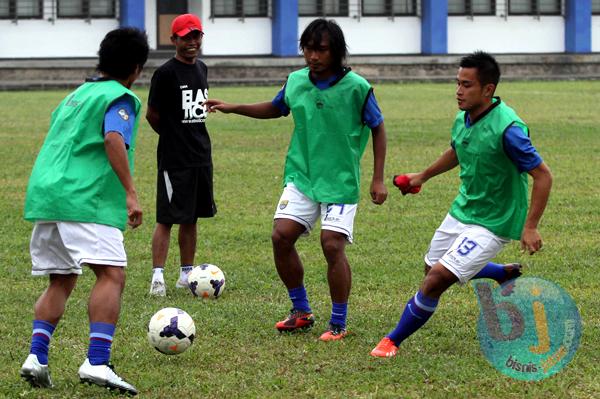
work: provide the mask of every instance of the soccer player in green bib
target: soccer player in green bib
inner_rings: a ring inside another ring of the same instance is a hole
[[[119,376],[109,364],[112,341],[119,316],[127,262],[122,233],[128,223],[133,229],[142,223],[142,214],[132,177],[136,138],[141,102],[129,88],[139,76],[147,59],[149,49],[146,34],[136,28],[121,28],[109,32],[100,44],[98,70],[101,76],[90,79],[65,97],[52,114],[49,131],[37,158],[28,184],[25,203],[25,219],[35,223],[32,234],[30,247],[33,275],[48,276],[50,284],[35,303],[30,352],[20,371],[22,377],[36,387],[52,387],[48,364],[49,345],[54,331],[65,310],[65,305],[85,264],[95,273],[96,281],[91,291],[88,306],[90,335],[87,356],[78,371],[81,381],[136,395],[138,390]]]
[[[347,335],[346,321],[351,282],[350,266],[345,253],[345,246],[353,240],[353,224],[359,198],[360,161],[371,134],[373,139],[374,166],[370,192],[372,202],[379,205],[385,201],[388,193],[383,181],[386,146],[386,135],[382,117],[369,82],[343,65],[348,51],[343,33],[339,26],[331,20],[317,19],[310,23],[301,35],[300,45],[307,67],[290,74],[285,85],[272,101],[254,104],[230,104],[217,100],[207,100],[209,110],[243,115],[255,118],[277,118],[292,113],[295,126],[286,158],[283,184],[284,188],[275,213],[272,237],[275,264],[280,277],[288,290],[292,305],[290,316],[274,325],[280,331],[306,330],[315,323],[303,281],[304,269],[295,246],[297,238],[313,229],[320,217],[321,223],[321,243],[328,267],[327,275],[332,303],[332,310],[328,329],[319,337],[323,341],[339,340]]]
[[[422,172],[408,174],[409,185],[404,191],[420,186],[433,177],[459,166],[461,183],[458,194],[451,206],[448,214],[433,236],[429,250],[425,257],[426,276],[418,292],[408,302],[396,328],[380,341],[370,354],[377,357],[391,357],[395,355],[401,342],[425,324],[434,312],[442,293],[456,282],[463,284],[471,279],[491,278],[501,283],[520,276],[520,264],[503,265],[490,262],[511,239],[520,240],[523,249],[533,254],[541,248],[542,240],[537,228],[547,203],[552,184],[551,172],[531,144],[528,127],[511,108],[494,95],[500,76],[499,66],[492,56],[484,52],[476,52],[461,59],[457,77],[456,97],[460,111],[455,118],[451,136],[451,146],[432,164]],[[532,195],[528,212],[528,173],[533,179]]]

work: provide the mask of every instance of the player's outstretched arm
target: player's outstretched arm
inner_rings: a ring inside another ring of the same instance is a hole
[[[112,168],[115,172],[124,188],[126,193],[126,202],[128,218],[128,223],[133,229],[142,224],[142,211],[138,201],[136,192],[131,174],[129,168],[129,163],[125,143],[121,135],[117,132],[108,132],[105,136],[105,149],[107,156]]]
[[[532,254],[540,250],[543,244],[542,240],[537,228],[540,220],[546,207],[552,185],[552,175],[550,170],[543,161],[540,165],[528,172],[533,179],[533,183],[532,192],[529,210],[525,223],[521,238],[521,248],[526,251]]]
[[[384,203],[388,194],[387,189],[384,183],[384,167],[385,163],[387,140],[384,124],[383,122],[372,130],[374,162],[372,182],[371,181],[370,192],[372,202],[379,205]]]
[[[268,119],[281,117],[281,111],[274,105],[270,102],[266,102],[251,104],[234,104],[226,103],[220,100],[214,99],[209,99],[204,103],[206,106],[209,112],[213,112],[220,111],[224,113],[232,113],[259,119]]]
[[[454,168],[458,165],[458,159],[455,150],[450,146],[439,158],[423,171],[419,173],[408,173],[407,175],[410,180],[410,186],[415,187],[423,184],[430,179],[436,176]]]

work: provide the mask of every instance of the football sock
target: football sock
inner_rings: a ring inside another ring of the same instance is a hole
[[[493,279],[497,281],[506,277],[506,272],[503,264],[499,264],[488,262],[472,279],[488,278]]]
[[[180,275],[179,279],[185,281],[187,281],[187,277],[193,268],[193,265],[181,265],[180,270]]]
[[[348,304],[346,303],[338,303],[332,302],[332,308],[330,324],[338,325],[345,329],[346,325],[347,312]]]
[[[101,322],[90,322],[90,341],[88,351],[88,358],[91,365],[107,365],[109,362],[112,342],[115,330],[115,325]]]
[[[289,289],[288,292],[290,298],[293,304],[293,309],[303,311],[308,313],[312,312],[308,301],[307,294],[305,289],[303,285],[293,289]]]
[[[422,294],[419,290],[417,294],[408,301],[400,320],[394,330],[386,336],[394,342],[396,346],[399,346],[401,342],[424,325],[434,312],[437,306],[439,299],[429,298]]]
[[[34,320],[33,323],[30,352],[28,353],[36,355],[41,365],[48,365],[48,354],[50,341],[56,326],[44,320]]]
[[[154,266],[153,269],[153,275],[152,279],[153,281],[157,280],[164,281],[164,277],[163,275],[164,271],[164,267],[162,266]]]

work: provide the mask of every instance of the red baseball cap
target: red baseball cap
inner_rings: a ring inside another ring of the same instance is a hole
[[[202,32],[202,25],[200,19],[196,15],[190,14],[182,14],[177,17],[173,20],[171,28],[172,34],[182,37],[193,31],[198,31]]]

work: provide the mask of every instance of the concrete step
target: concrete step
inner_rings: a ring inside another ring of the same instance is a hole
[[[19,90],[76,87],[86,78],[95,74],[96,58],[84,59],[0,59],[0,90]],[[451,81],[455,79],[457,66],[460,59],[460,55],[428,56],[394,55],[383,56],[352,56],[346,61],[354,70],[372,82],[431,81]],[[600,54],[520,54],[518,55],[500,55],[496,57],[501,66],[503,78],[509,80],[542,79],[600,79]],[[278,58],[272,57],[204,57],[203,60],[209,68],[209,82],[213,85],[241,85],[281,84],[289,73],[304,66],[303,57]],[[170,55],[162,54],[154,54],[149,59],[140,78],[135,84],[140,85],[148,85],[155,69],[169,59]]]

